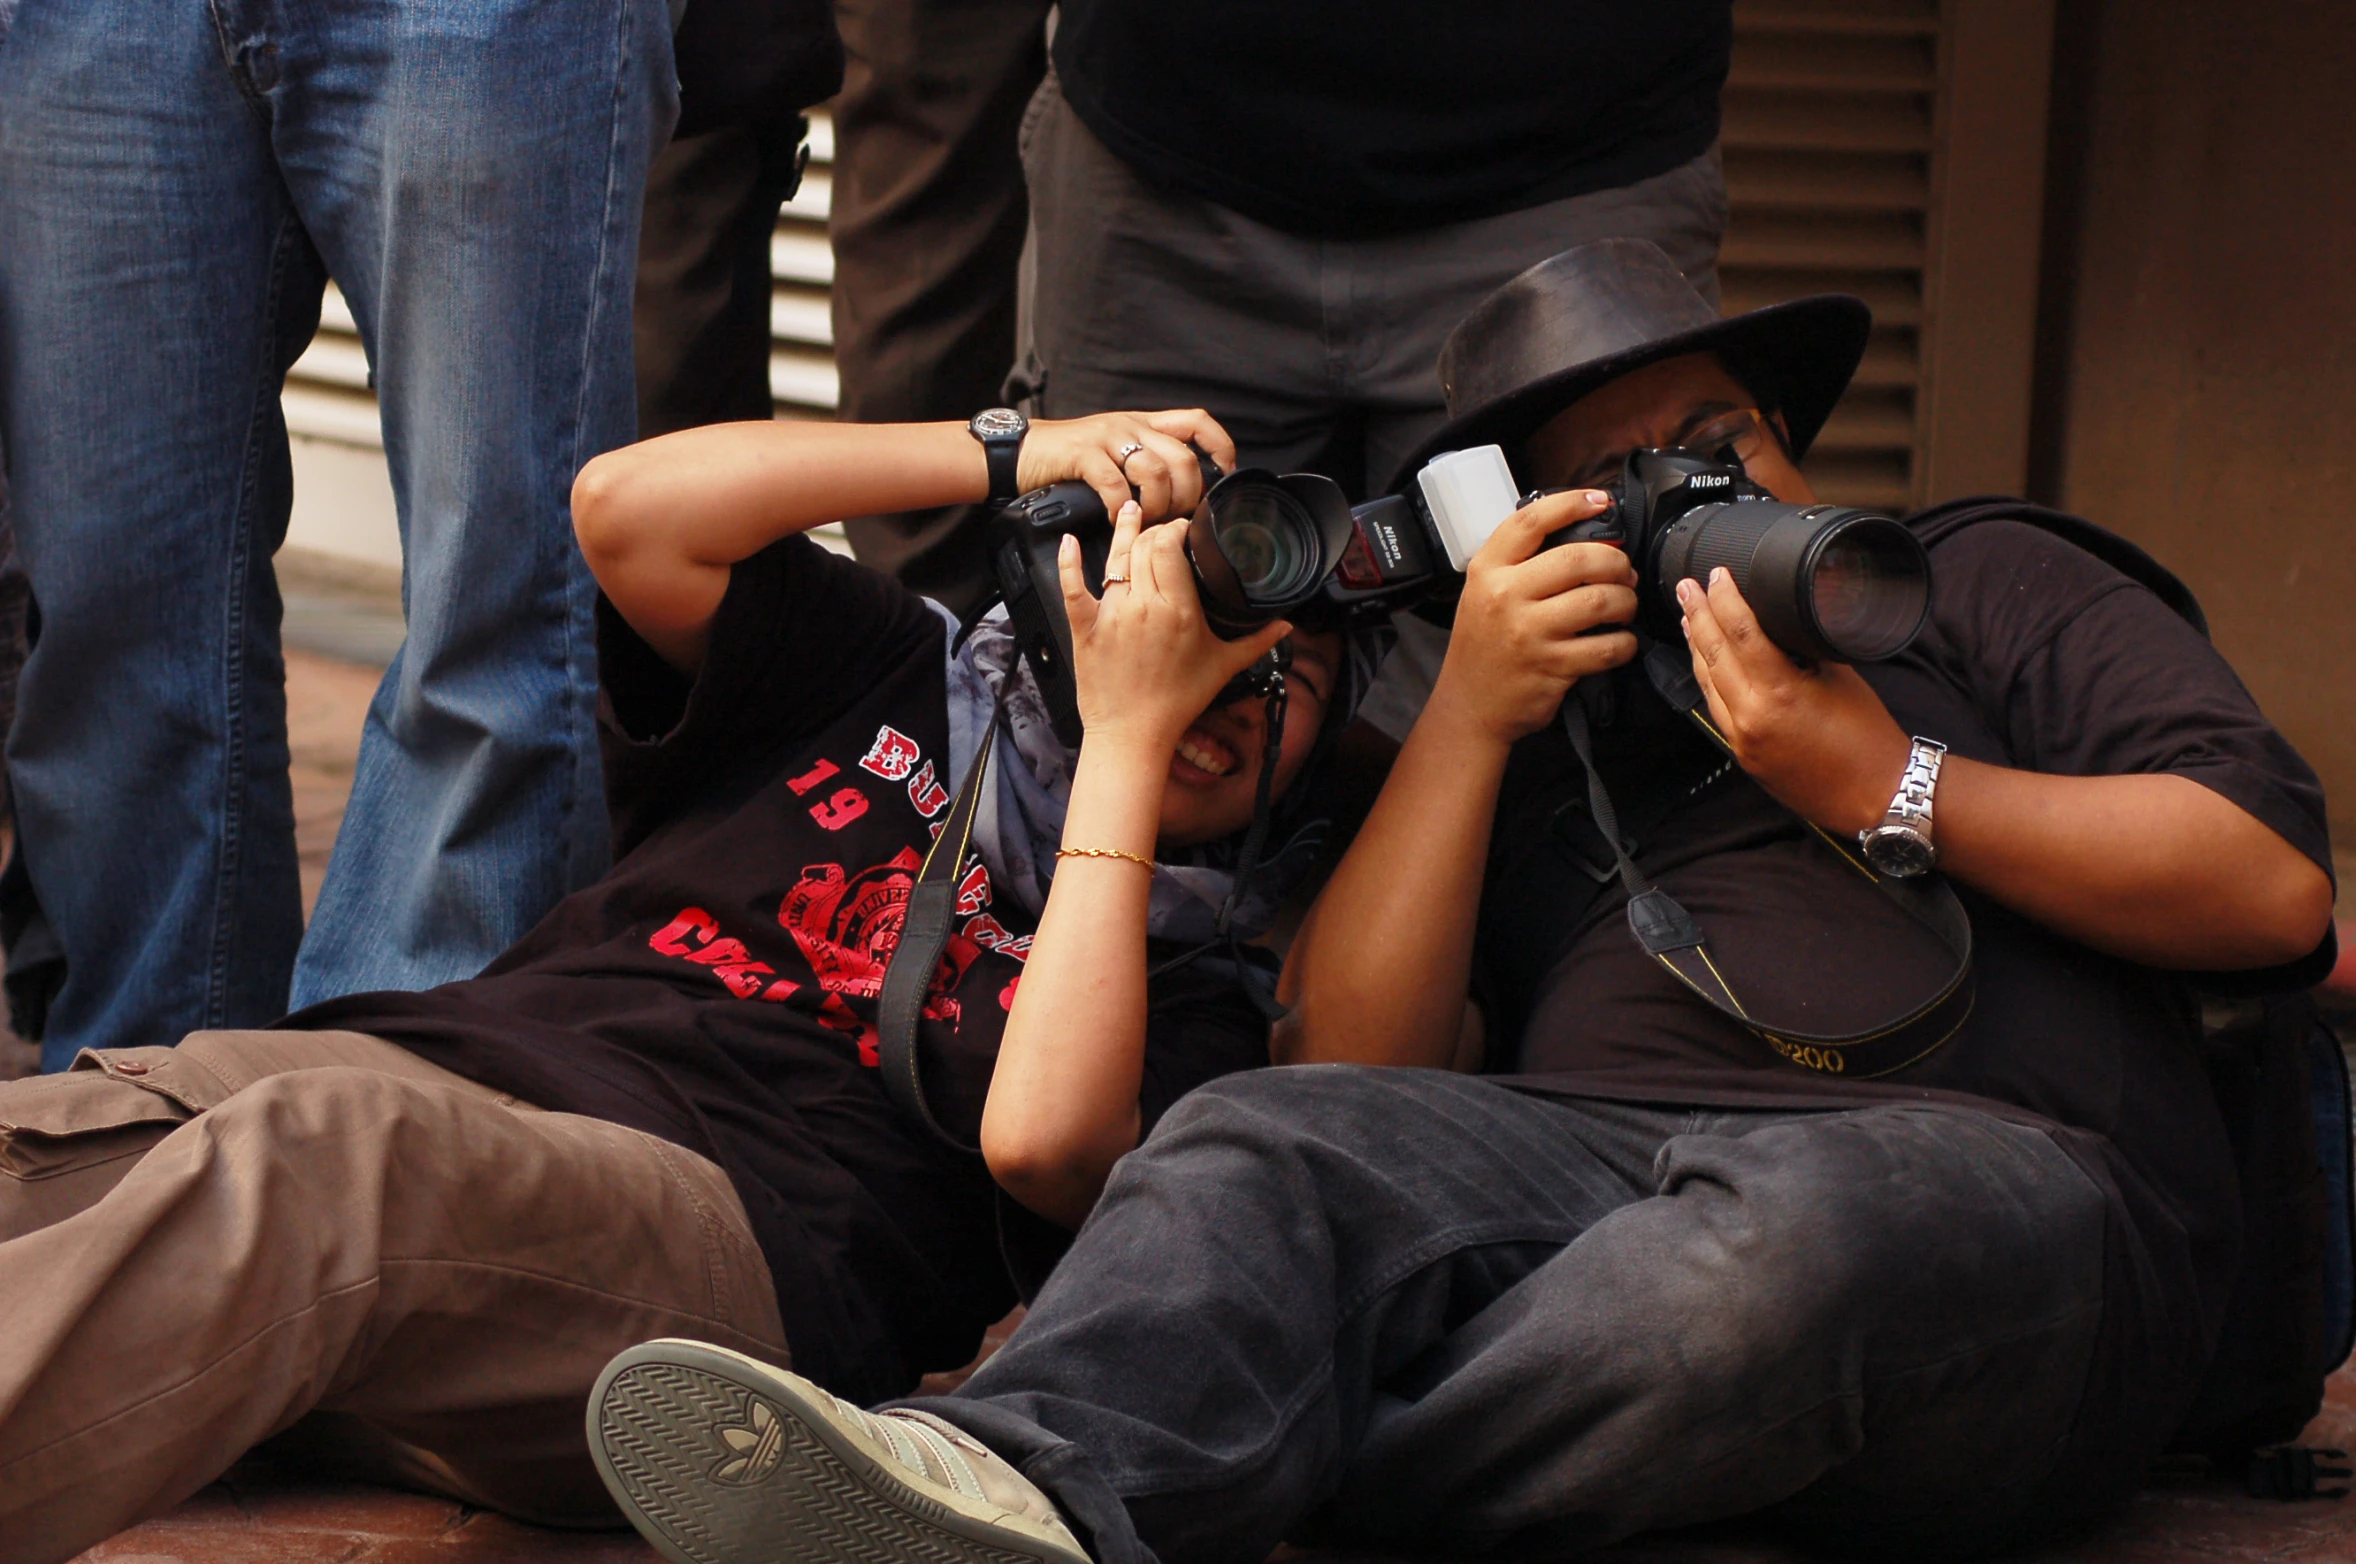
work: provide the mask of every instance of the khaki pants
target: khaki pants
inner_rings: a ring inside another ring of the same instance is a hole
[[[288,1443],[349,1473],[419,1487],[549,1524],[613,1522],[587,1452],[583,1415],[592,1380],[615,1351],[653,1336],[691,1334],[781,1363],[788,1359],[771,1284],[736,1193],[710,1161],[633,1130],[515,1102],[374,1038],[354,1033],[211,1032],[164,1047],[84,1054],[73,1072],[0,1085],[0,1564],[61,1560],[206,1485],[255,1444],[302,1422]]]

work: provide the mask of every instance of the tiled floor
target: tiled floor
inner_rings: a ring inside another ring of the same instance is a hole
[[[444,1501],[353,1486],[337,1487],[299,1481],[259,1463],[249,1463],[176,1510],[88,1551],[80,1564],[507,1564],[660,1564],[654,1552],[627,1535],[543,1532]],[[2156,1477],[2107,1528],[2081,1544],[2035,1555],[2027,1564],[2201,1564],[2266,1560],[2307,1564],[2356,1560],[2356,1500],[2283,1503],[2248,1499],[2234,1484],[2203,1472]],[[1737,1527],[1641,1538],[1593,1556],[1614,1564],[1811,1564],[1810,1556],[1760,1540]],[[2308,1432],[2307,1441],[2356,1448],[2356,1374],[2344,1373],[2334,1382],[2330,1404]],[[1295,1555],[1300,1564],[1375,1564],[1365,1556]]]
[[[288,667],[288,721],[296,831],[305,917],[315,902],[352,781],[362,723],[382,670],[290,648],[285,655]]]
[[[658,1564],[654,1552],[628,1535],[545,1532],[444,1501],[355,1486],[332,1486],[294,1478],[261,1462],[248,1462],[186,1504],[89,1551],[81,1564],[508,1564]],[[2248,1499],[2231,1478],[2189,1471],[2156,1475],[2109,1527],[2083,1544],[2037,1556],[2038,1564],[2204,1564],[2208,1561],[2356,1561],[2356,1499],[2288,1504]],[[314,898],[350,782],[362,717],[378,670],[305,652],[289,651],[289,705],[298,831],[306,905]],[[1758,1540],[1738,1528],[1637,1539],[1598,1556],[1617,1564],[1801,1564],[1805,1556]],[[2306,1442],[2356,1450],[2356,1370],[2343,1370]],[[1321,1564],[1371,1564],[1320,1554]]]

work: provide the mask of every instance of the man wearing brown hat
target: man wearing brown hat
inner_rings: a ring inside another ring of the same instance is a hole
[[[1454,333],[1442,362],[1454,420],[1422,454],[1502,443],[1522,484],[1558,489],[1505,521],[1468,566],[1444,669],[1376,808],[1291,951],[1292,1068],[1228,1079],[1186,1098],[1128,1160],[1013,1340],[957,1394],[865,1414],[773,1369],[695,1343],[650,1342],[609,1366],[590,1413],[608,1486],[674,1564],[833,1557],[1256,1562],[1286,1539],[1389,1552],[1571,1552],[1645,1530],[1762,1511],[1810,1541],[1917,1557],[2014,1547],[2112,1503],[2189,1420],[2241,1263],[2236,1168],[2181,985],[2185,974],[2293,989],[2331,960],[2329,856],[2319,785],[2204,639],[2182,586],[2118,538],[2016,502],[1968,502],[1908,519],[1936,582],[1927,623],[1903,653],[1863,668],[1791,658],[1727,577],[1659,582],[1607,544],[1546,540],[1597,515],[1631,451],[1677,447],[1732,463],[1781,503],[1813,500],[1797,463],[1857,364],[1870,321],[1855,299],[1816,298],[1720,322],[1651,246],[1619,240],[1558,255],[1489,296]],[[1342,1040],[1409,1070],[1317,1065]],[[1448,1073],[1476,1039],[1503,1079]]]

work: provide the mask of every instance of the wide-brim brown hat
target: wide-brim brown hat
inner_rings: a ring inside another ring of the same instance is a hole
[[[1595,390],[1645,365],[1691,353],[1714,352],[1765,408],[1782,413],[1794,456],[1805,454],[1858,367],[1871,329],[1871,312],[1862,300],[1845,294],[1811,296],[1721,319],[1658,246],[1641,239],[1611,239],[1580,245],[1531,267],[1484,298],[1448,336],[1438,364],[1451,420],[1425,442],[1392,479],[1396,491],[1436,454],[1494,443],[1516,456],[1518,446],[1547,420]]]

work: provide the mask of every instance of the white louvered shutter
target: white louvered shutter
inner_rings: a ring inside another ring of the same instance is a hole
[[[834,266],[827,230],[832,178],[833,132],[830,117],[811,115],[810,162],[796,197],[782,208],[771,246],[772,296],[770,386],[780,417],[832,416],[840,391],[832,351],[830,295]]]

